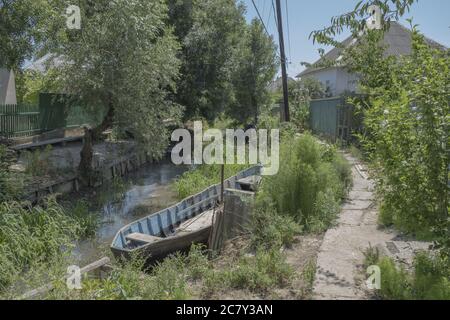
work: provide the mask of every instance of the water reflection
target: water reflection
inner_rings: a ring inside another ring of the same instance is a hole
[[[114,181],[95,192],[95,197],[88,200],[92,206],[92,214],[98,214],[100,223],[94,239],[85,240],[78,243],[74,253],[76,260],[81,264],[89,263],[100,257],[104,254],[117,231],[124,226],[136,220],[158,211],[176,202],[176,194],[169,185],[172,181],[189,169],[189,166],[176,166],[166,161],[161,163],[148,165],[129,175],[124,179],[120,181]]]

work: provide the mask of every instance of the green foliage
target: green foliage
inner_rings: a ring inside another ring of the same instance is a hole
[[[252,219],[250,227],[252,242],[252,246],[256,248],[279,248],[283,246],[290,246],[294,243],[296,235],[300,234],[302,230],[301,226],[294,221],[292,217],[282,215],[277,212],[273,204],[268,203],[263,199],[258,201],[257,202],[256,207],[252,215]]]
[[[45,149],[42,151],[38,149],[34,151],[25,151],[24,153],[26,165],[26,173],[32,176],[43,176],[51,174],[53,169],[49,160],[50,154],[51,156],[52,146],[48,144]]]
[[[263,26],[258,19],[254,19],[248,27],[244,28],[239,49],[237,53],[235,69],[233,73],[233,79],[235,100],[228,109],[227,112],[232,118],[243,124],[253,123],[258,124],[258,116],[263,106],[269,104],[270,98],[268,91],[268,84],[274,78],[277,69],[276,46],[273,39],[266,34]]]
[[[180,47],[174,36],[171,28],[166,25],[168,10],[165,0],[148,1],[144,0],[131,1],[121,0],[112,2],[107,0],[93,1],[84,0],[79,2],[81,8],[82,30],[68,32],[64,23],[56,19],[57,32],[53,34],[49,43],[52,47],[51,52],[65,58],[59,69],[58,82],[61,86],[60,90],[79,98],[88,106],[96,106],[108,111],[100,129],[114,125],[131,133],[147,152],[157,158],[163,154],[169,142],[169,131],[162,123],[166,119],[179,120],[183,109],[172,101],[170,96],[174,91],[179,73],[180,62],[177,57]],[[62,0],[57,3],[64,8],[71,4],[70,1]]]
[[[43,74],[37,71],[28,70],[20,72],[16,74],[16,83],[17,101],[20,103],[27,103],[35,105],[39,105],[39,93],[46,92],[56,92],[57,85],[55,82],[55,78],[57,74],[56,70],[50,68],[45,74]]]
[[[358,61],[356,65],[361,65],[360,71],[363,75],[363,88],[368,95],[365,105],[359,104],[360,108],[366,108],[365,117],[365,125],[367,132],[362,141],[377,174],[377,189],[383,198],[381,209],[381,223],[388,225],[393,224],[402,231],[414,234],[422,238],[435,238],[437,234],[448,235],[449,225],[448,202],[448,168],[450,164],[450,154],[448,153],[450,100],[448,89],[450,82],[450,60],[447,52],[429,48],[419,33],[413,28],[413,51],[411,56],[395,61],[392,57],[384,58],[381,51],[366,56],[369,61]],[[376,46],[377,35],[370,35],[362,48],[367,51]],[[370,61],[373,66],[367,67]]]
[[[80,227],[80,234],[83,238],[90,237],[95,235],[100,223],[98,215],[89,211],[89,207],[87,202],[83,201],[77,201],[73,207],[67,210],[70,217],[74,218],[79,223]]]
[[[450,263],[448,257],[444,255],[425,253],[420,253],[415,257],[413,273],[408,273],[405,269],[397,267],[394,261],[388,257],[380,258],[378,253],[372,249],[366,256],[365,265],[378,265],[381,270],[381,288],[378,293],[383,299],[402,300],[450,300]]]
[[[0,28],[0,66],[18,70],[26,59],[31,58],[38,48],[43,36],[42,30],[44,29],[48,11],[48,5],[49,1],[45,0],[22,0],[8,1],[2,0],[0,7],[0,21],[2,21],[2,28]]]
[[[397,268],[395,264],[391,259],[387,258],[382,258],[378,265],[381,271],[381,290],[380,294],[384,299],[403,300],[408,300],[412,298],[410,294],[411,294],[410,278],[408,274],[405,270],[401,268]]]
[[[81,225],[73,218],[66,215],[63,210],[54,199],[49,199],[43,206],[33,207],[28,207],[16,202],[0,202],[0,291],[4,290],[12,281],[17,280],[18,276],[26,269],[30,269],[47,264],[51,264],[53,260],[58,259],[64,254],[62,248],[71,248],[73,240],[77,239],[83,232]]]
[[[174,187],[178,195],[178,199],[183,199],[200,192],[213,185],[220,183],[221,175],[221,165],[201,165],[195,169],[184,173],[181,177],[174,182]],[[245,170],[249,166],[236,164],[234,165],[225,165],[225,170],[224,175],[226,179],[236,174],[241,171]]]
[[[196,116],[201,116],[211,122],[233,102],[233,72],[235,72],[236,55],[243,39],[242,35],[245,29],[244,8],[232,0],[213,0],[191,1],[187,0],[180,2],[170,1],[171,15],[171,21],[174,25],[182,45],[182,56],[181,78],[178,84],[178,88],[176,98],[178,103],[186,107],[185,119],[190,119]],[[179,8],[188,6],[188,10],[184,14],[180,12]]]
[[[304,135],[299,138],[285,135],[281,146],[280,155],[283,165],[277,175],[265,178],[258,198],[266,202],[272,203],[280,214],[284,216],[290,216],[303,226],[305,231],[319,232],[327,229],[333,222],[339,210],[341,200],[350,186],[351,176],[349,166],[344,160],[338,160],[340,156],[333,148],[320,145],[311,135]]]
[[[317,267],[316,263],[313,261],[309,261],[306,265],[302,273],[302,279],[306,282],[308,290],[312,290],[315,279],[315,278]]]
[[[9,158],[7,148],[3,145],[0,144],[0,203],[11,200],[16,200],[20,197],[22,190],[23,178],[17,174],[14,174],[9,171],[8,166],[12,164]]]
[[[268,250],[264,249],[257,250],[255,256],[242,256],[236,261],[231,264],[224,269],[216,272],[211,272],[207,273],[204,282],[204,290],[206,294],[213,292],[220,292],[228,288],[237,289],[245,289],[259,293],[265,293],[270,289],[276,287],[283,287],[290,283],[294,275],[293,269],[286,261],[284,255],[280,252],[279,248],[273,248]]]
[[[289,94],[291,114],[292,122],[299,128],[303,131],[309,129],[309,113],[310,101],[313,99],[319,99],[325,97],[325,90],[323,86],[319,81],[312,78],[306,78],[299,81],[289,83]]]
[[[247,289],[253,291],[259,292],[267,290],[276,286],[282,287],[289,282],[293,275],[292,267],[288,265],[279,249],[273,249],[269,250],[257,250],[255,257],[242,257],[237,266],[231,269],[228,273],[228,278],[230,288]]]

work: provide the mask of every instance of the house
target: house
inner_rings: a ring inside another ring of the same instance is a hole
[[[339,65],[339,62],[342,58],[342,52],[344,48],[348,48],[356,43],[356,38],[350,36],[342,42],[343,48],[335,48],[330,51],[322,58],[317,61],[297,76],[298,79],[313,78],[321,82],[327,90],[329,96],[335,97],[347,92],[352,92],[354,93],[358,91],[358,76],[347,71],[344,65]],[[410,30],[397,22],[391,20],[390,28],[385,34],[383,44],[387,46],[386,51],[386,55],[393,55],[398,56],[411,54],[412,48],[412,34]],[[446,47],[426,37],[425,40],[430,46],[446,50]],[[337,66],[327,67],[316,67],[324,64],[325,61],[337,62]]]
[[[282,77],[278,77],[277,79],[271,82],[268,86],[268,91],[271,93],[275,93],[282,92],[283,88],[282,79]],[[288,77],[287,79],[288,85],[291,83],[295,83],[296,80],[291,77]]]
[[[0,68],[0,104],[15,104],[17,103],[16,94],[15,79],[14,72],[5,68]]]

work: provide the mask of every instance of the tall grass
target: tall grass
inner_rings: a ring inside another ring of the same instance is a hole
[[[58,205],[54,199],[49,199],[43,206],[31,207],[24,206],[24,204],[16,202],[4,202],[0,203],[0,291],[4,290],[15,280],[26,271],[44,265],[50,265],[52,261],[61,257],[72,247],[72,242],[82,234],[83,229],[77,220],[65,214],[64,210]]]
[[[291,217],[303,226],[305,231],[318,232],[325,230],[332,224],[339,211],[341,201],[351,186],[351,173],[350,166],[333,147],[322,145],[311,135],[306,134],[298,138],[284,135],[280,150],[281,167],[278,175],[266,177],[263,183],[262,189],[258,197],[258,201],[265,203],[264,207],[273,206],[279,214]]]
[[[414,270],[411,274],[403,268],[397,266],[393,260],[387,257],[379,257],[378,254],[366,254],[366,265],[378,265],[381,270],[381,289],[377,292],[381,298],[391,300],[450,300],[450,262],[447,255],[441,254],[420,253],[415,257],[414,264]]]
[[[220,183],[221,175],[221,165],[202,165],[192,170],[184,173],[174,184],[174,188],[176,191],[179,199],[183,199],[194,194],[196,194],[204,190],[210,186]],[[243,165],[235,164],[233,165],[225,165],[224,175],[226,179],[249,167],[248,165]]]
[[[12,163],[6,147],[0,144],[0,202],[12,200],[17,200],[20,196],[22,192],[23,182],[23,177],[18,174],[11,173],[8,168]]]
[[[49,175],[55,171],[49,159],[51,154],[52,149],[52,145],[47,145],[44,150],[26,151],[24,152],[25,158],[26,168],[25,172],[32,176],[42,176]]]

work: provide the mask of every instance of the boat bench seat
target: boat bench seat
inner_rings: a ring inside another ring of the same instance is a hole
[[[149,244],[157,242],[161,240],[162,240],[162,238],[149,235],[140,233],[133,233],[128,235],[127,234],[126,238],[128,241],[135,242],[143,244]]]
[[[258,187],[260,184],[262,180],[262,178],[263,177],[254,175],[255,176],[250,176],[246,178],[241,179],[237,181],[238,183],[244,191],[257,191]]]

